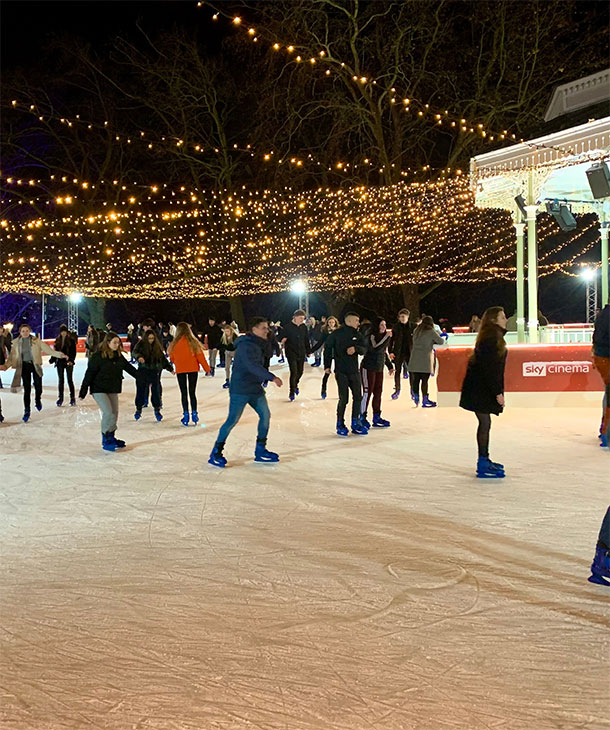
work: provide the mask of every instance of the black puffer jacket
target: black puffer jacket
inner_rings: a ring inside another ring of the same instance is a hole
[[[79,393],[79,397],[84,398],[89,390],[92,393],[122,393],[123,371],[127,372],[135,378],[138,376],[138,372],[119,352],[113,357],[102,358],[102,353],[98,351],[90,357],[88,365]]]
[[[499,415],[503,409],[497,402],[497,396],[504,393],[504,376],[506,357],[506,350],[501,355],[498,350],[498,344],[495,338],[483,339],[476,345],[475,350],[468,364],[466,375],[463,382],[460,401],[460,407],[475,412]],[[504,330],[499,329],[504,335]]]

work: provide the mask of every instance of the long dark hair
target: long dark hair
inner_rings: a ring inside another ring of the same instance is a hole
[[[506,350],[506,344],[504,338],[504,333],[496,322],[498,315],[505,310],[502,306],[495,306],[487,309],[483,315],[475,346],[475,352],[482,342],[493,342],[496,344],[498,355],[503,356]]]
[[[156,361],[164,360],[164,352],[160,341],[155,331],[153,330],[148,330],[143,335],[140,347],[139,349],[141,350],[145,359],[150,359]],[[149,343],[149,338],[150,335],[154,336],[153,344]]]
[[[413,334],[414,338],[418,337],[423,331],[430,330],[434,329],[434,321],[432,317],[424,314],[420,323],[416,328]]]

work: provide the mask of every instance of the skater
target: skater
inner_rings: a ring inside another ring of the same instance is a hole
[[[274,375],[263,367],[269,327],[266,318],[256,317],[251,321],[249,332],[235,341],[235,353],[232,376],[230,382],[230,400],[228,417],[221,427],[215,444],[208,460],[210,464],[221,468],[226,466],[227,460],[222,453],[228,436],[239,420],[246,406],[250,405],[258,415],[259,419],[254,460],[258,462],[279,462],[279,455],[266,449],[266,444],[270,421],[270,412],[262,383],[272,381],[279,387],[283,386],[282,380]]]
[[[419,404],[419,390],[421,384],[422,408],[436,407],[437,403],[429,399],[428,390],[428,383],[432,368],[432,355],[435,345],[445,345],[445,339],[435,331],[432,317],[425,315],[413,334],[412,349],[408,364],[411,383],[411,396],[416,408]]]
[[[610,312],[610,304],[606,304],[596,318],[593,339],[593,355],[594,365],[602,378],[605,388],[605,392],[603,404],[602,419],[599,432],[600,446],[605,447],[610,446],[608,441],[610,430]]]
[[[155,331],[151,329],[146,332],[144,336],[138,343],[132,354],[139,364],[138,369],[139,376],[136,385],[135,411],[134,416],[135,420],[139,420],[142,415],[142,410],[144,403],[148,397],[149,390],[156,420],[161,421],[163,417],[161,411],[162,407],[161,394],[161,376],[163,368],[173,374],[174,370],[164,353],[161,343]]]
[[[169,358],[174,365],[181,393],[183,416],[181,420],[182,425],[187,427],[189,423],[189,398],[190,400],[192,421],[196,425],[199,420],[198,416],[196,390],[198,378],[198,373],[200,366],[207,374],[211,370],[205,357],[203,345],[193,334],[189,325],[185,322],[179,322],[176,328],[176,335],[168,348]]]
[[[228,389],[230,384],[231,366],[235,351],[235,342],[238,338],[238,334],[234,328],[230,324],[226,324],[223,329],[223,334],[221,339],[220,348],[224,353],[225,369],[226,378],[222,388]]]
[[[294,312],[291,322],[284,327],[281,341],[285,348],[286,357],[288,361],[290,373],[289,400],[294,402],[295,396],[299,394],[299,383],[302,376],[305,361],[311,351],[307,327],[304,323],[306,314],[303,310],[299,309]]]
[[[201,333],[207,338],[207,343],[210,371],[205,374],[214,377],[218,352],[223,334],[221,328],[216,322],[216,317],[210,316],[208,320],[208,324]]]
[[[53,349],[42,340],[31,334],[31,327],[27,324],[22,324],[19,329],[19,337],[13,341],[10,353],[2,369],[7,370],[11,367],[16,368],[11,387],[12,392],[17,392],[21,380],[24,391],[24,414],[22,420],[28,423],[31,413],[31,390],[33,381],[35,393],[35,406],[38,411],[42,411],[42,378],[43,374],[42,363],[42,353],[61,359],[67,359],[67,355]]]
[[[332,315],[327,318],[322,330],[322,354],[324,351],[325,343],[331,333],[339,328],[340,326],[338,319]],[[330,374],[324,371],[321,389],[321,398],[324,400],[327,396],[327,385]]]
[[[122,391],[123,372],[126,372],[136,379],[137,384],[138,372],[127,360],[122,354],[123,350],[121,340],[118,334],[110,331],[106,335],[100,346],[98,351],[91,356],[79,393],[79,398],[83,401],[89,391],[99,406],[101,413],[102,448],[107,451],[114,451],[118,448],[125,448],[125,441],[115,438],[119,409],[119,395]]]
[[[474,351],[469,361],[461,392],[460,407],[474,412],[478,420],[477,439],[478,449],[477,478],[503,478],[505,474],[503,465],[491,461],[489,457],[489,442],[491,423],[491,414],[499,415],[505,406],[504,391],[504,373],[506,357],[506,344],[504,338],[505,332],[506,316],[502,307],[497,306],[487,309],[483,316]]]
[[[99,331],[91,324],[88,325],[85,341],[85,352],[88,360],[99,348],[100,340]]]
[[[311,364],[311,367],[320,367],[322,360],[322,323],[316,321],[315,317],[311,316],[310,318],[308,330],[310,347],[311,351],[314,356],[314,363]]]
[[[63,405],[64,395],[64,373],[67,377],[68,384],[70,395],[70,406],[76,406],[74,383],[73,380],[73,371],[76,358],[77,346],[77,339],[70,334],[66,325],[61,325],[58,336],[55,341],[54,346],[55,350],[64,353],[67,357],[66,359],[54,357],[50,360],[56,364],[58,379],[58,399],[56,404],[59,408]]]
[[[595,556],[591,568],[592,575],[587,579],[591,582],[601,585],[610,586],[610,581],[605,579],[610,578],[610,505],[602,522],[596,547]]]
[[[398,321],[394,326],[392,330],[392,337],[389,349],[390,357],[393,361],[395,372],[395,389],[391,399],[398,399],[401,389],[401,379],[403,376],[403,368],[408,363],[411,353],[412,343],[413,327],[409,321],[410,313],[408,309],[404,308],[398,312]]]
[[[325,372],[330,375],[332,362],[335,361],[335,377],[337,382],[339,394],[339,401],[337,409],[337,421],[336,430],[338,435],[347,437],[348,431],[344,421],[344,416],[349,397],[350,389],[352,394],[352,414],[351,429],[353,434],[362,435],[368,434],[368,429],[361,423],[360,412],[362,397],[362,388],[358,363],[358,354],[364,355],[367,348],[364,338],[358,331],[359,315],[353,312],[348,312],[344,318],[344,326],[330,334],[325,343],[324,360]]]
[[[393,365],[387,353],[390,342],[390,333],[387,329],[386,321],[380,318],[373,320],[370,333],[367,338],[367,351],[361,363],[361,377],[363,388],[363,394],[361,406],[361,422],[368,430],[371,426],[367,416],[368,407],[372,397],[373,403],[373,415],[372,426],[377,428],[390,427],[390,422],[381,416],[381,406],[383,387],[384,365],[386,365],[391,377],[394,373]]]

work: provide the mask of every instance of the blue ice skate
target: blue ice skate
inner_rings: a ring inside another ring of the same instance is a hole
[[[596,553],[591,568],[592,575],[588,579],[589,582],[601,585],[610,586],[610,581],[606,580],[606,578],[610,578],[610,550],[599,544],[596,548]]]
[[[343,421],[338,421],[337,424],[336,429],[337,435],[345,437],[349,435],[349,432]]]
[[[373,419],[372,426],[376,428],[388,428],[392,424],[387,420],[382,418],[380,413],[376,414],[373,414]]]
[[[224,443],[216,443],[212,451],[208,460],[208,463],[212,465],[220,468],[224,468],[227,463],[227,459],[224,457],[222,452],[224,447]]]
[[[351,432],[356,435],[368,435],[368,429],[362,424],[361,419],[352,419],[351,428]]]
[[[270,451],[266,448],[266,439],[262,440],[257,440],[256,444],[255,451],[254,461],[258,462],[269,463],[274,463],[279,462],[279,456],[277,453]]]
[[[478,457],[476,477],[481,478],[504,478],[505,474],[503,465],[492,462],[488,457]]]

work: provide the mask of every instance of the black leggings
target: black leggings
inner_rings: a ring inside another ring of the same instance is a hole
[[[328,380],[330,376],[330,373],[324,373],[323,379],[322,380],[321,393],[326,394],[327,390],[327,386]]]
[[[414,395],[419,396],[419,389],[421,383],[421,392],[424,397],[428,396],[428,382],[430,375],[429,373],[410,372],[411,382],[411,390]]]
[[[198,378],[198,372],[191,372],[187,373],[178,373],[177,378],[181,393],[181,397],[183,412],[189,412],[189,397],[192,411],[197,411],[197,404],[196,389]],[[187,392],[187,377],[188,379],[188,395]]]
[[[35,401],[36,405],[40,405],[42,392],[42,379],[38,374],[32,362],[24,361],[22,364],[22,378],[23,390],[24,412],[30,412],[31,406],[31,395],[32,381],[33,379],[35,394]]]
[[[489,458],[489,445],[491,422],[491,415],[488,413],[484,413],[476,412],[476,416],[478,420],[477,437],[478,453],[479,457]]]
[[[288,360],[290,375],[289,387],[290,395],[294,395],[297,388],[298,388],[299,382],[303,374],[305,356],[299,356],[289,355]]]

